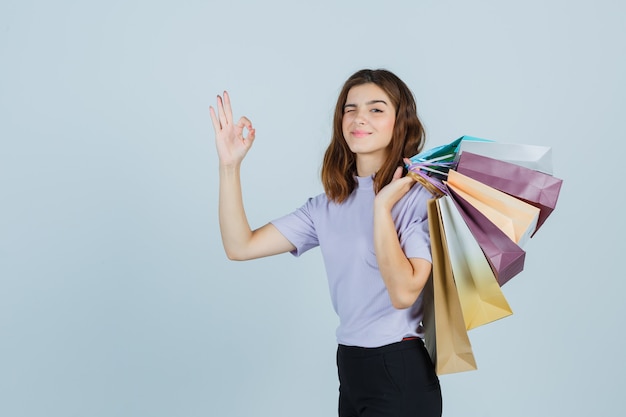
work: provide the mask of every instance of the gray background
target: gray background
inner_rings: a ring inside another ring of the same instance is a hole
[[[428,135],[428,147],[443,144],[465,134],[507,142],[553,146],[555,175],[565,180],[557,210],[529,244],[525,271],[503,288],[515,315],[470,332],[479,371],[443,376],[444,416],[556,416],[619,415],[624,413],[624,346],[621,339],[625,287],[621,255],[625,230],[622,199],[623,114],[626,108],[625,7],[621,1],[317,1],[313,2],[263,1],[0,1],[0,416],[335,416],[337,392],[334,331],[337,322],[328,297],[323,265],[317,249],[298,259],[286,255],[244,263],[228,262],[222,251],[217,220],[217,164],[208,107],[225,88],[231,92],[235,113],[252,118],[258,138],[243,167],[245,201],[251,224],[256,227],[290,211],[321,190],[318,171],[329,138],[333,103],[344,80],[357,69],[383,67],[394,71],[413,89]]]

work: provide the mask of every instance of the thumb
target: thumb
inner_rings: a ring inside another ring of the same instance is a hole
[[[243,138],[243,142],[246,148],[249,149],[251,148],[254,142],[256,135],[255,129],[251,128],[248,132],[247,136]]]

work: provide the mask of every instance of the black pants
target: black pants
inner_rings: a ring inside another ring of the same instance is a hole
[[[395,343],[377,348],[364,348],[339,345],[337,353],[337,362],[340,385],[339,406],[339,417],[440,417],[442,413],[442,401],[439,381],[429,356],[421,339],[415,339]]]

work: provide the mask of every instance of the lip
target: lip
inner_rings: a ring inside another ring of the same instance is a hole
[[[351,132],[352,136],[359,138],[365,137],[371,134],[371,133],[366,131],[360,130],[355,130]]]

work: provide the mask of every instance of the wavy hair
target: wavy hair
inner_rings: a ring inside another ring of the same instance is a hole
[[[411,91],[403,81],[390,71],[383,69],[363,69],[350,76],[344,84],[338,98],[334,113],[332,138],[324,156],[321,174],[322,183],[326,194],[330,200],[339,203],[345,201],[355,188],[356,162],[355,154],[350,150],[343,135],[342,122],[347,95],[351,88],[362,84],[373,83],[383,90],[391,100],[396,111],[396,115],[392,137],[388,149],[387,158],[376,174],[374,180],[374,189],[376,193],[392,180],[393,174],[398,166],[404,166],[403,158],[413,156],[421,151],[425,141],[425,134],[423,126],[418,117],[415,100]]]

